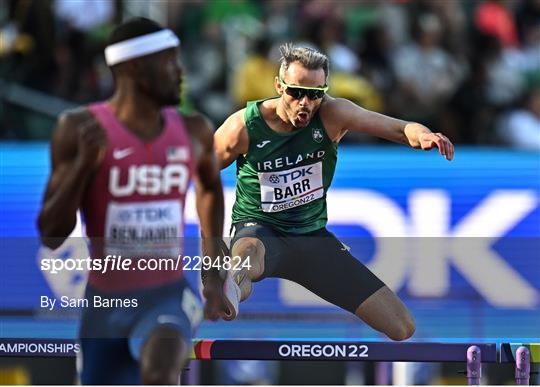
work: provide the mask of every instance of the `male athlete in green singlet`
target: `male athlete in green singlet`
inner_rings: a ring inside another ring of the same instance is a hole
[[[378,278],[358,260],[327,229],[326,194],[333,178],[337,157],[337,145],[348,131],[362,132],[424,150],[436,148],[448,161],[454,157],[453,144],[442,133],[433,133],[421,124],[399,120],[366,110],[345,99],[334,98],[326,94],[329,64],[325,55],[313,49],[287,44],[281,47],[281,66],[274,85],[280,97],[247,103],[246,108],[231,115],[215,134],[215,149],[223,169],[236,160],[237,164],[237,188],[233,214],[234,235],[231,244],[231,256],[250,257],[251,270],[227,272],[224,291],[227,309],[225,319],[234,319],[238,312],[238,302],[248,297],[251,291],[251,283],[269,277],[283,278],[297,282],[322,298],[354,314],[372,327],[394,340],[404,340],[412,336],[415,326],[413,318],[398,297]]]

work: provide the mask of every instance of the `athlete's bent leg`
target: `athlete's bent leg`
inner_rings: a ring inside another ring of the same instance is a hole
[[[348,311],[353,313],[373,328],[385,334],[390,338],[397,341],[406,339],[412,336],[415,330],[414,321],[407,309],[395,294],[372,272],[349,252],[347,248],[331,233],[326,228],[310,233],[307,237],[299,239],[296,245],[297,255],[293,263],[279,272],[277,276],[297,282],[323,299]]]
[[[264,271],[264,261],[265,249],[263,244],[259,239],[251,237],[241,237],[234,242],[231,251],[231,256],[235,262],[229,270],[222,270],[221,274],[224,279],[224,293],[225,313],[222,318],[227,321],[235,320],[239,312],[239,303],[248,298],[252,290],[252,281],[260,277]],[[249,265],[243,264],[249,260]],[[240,259],[240,264],[238,264],[238,256]]]
[[[240,270],[233,270],[232,273],[234,280],[239,286],[241,290],[241,301],[247,299],[251,293],[252,287],[252,282],[255,281],[263,275],[264,271],[264,266],[265,246],[259,239],[252,237],[243,237],[235,241],[235,242],[231,249],[231,257],[240,257],[242,262],[249,260],[250,268],[243,268]],[[240,267],[243,265],[237,265]]]
[[[397,341],[405,340],[411,337],[415,331],[415,324],[411,315],[405,306],[401,301],[387,286],[384,286],[368,297],[356,310],[355,314],[374,329],[385,334],[391,339]]]
[[[179,331],[163,324],[154,329],[142,347],[140,358],[140,368],[142,383],[148,385],[178,385],[180,380],[181,371],[188,359],[188,353],[187,346]]]

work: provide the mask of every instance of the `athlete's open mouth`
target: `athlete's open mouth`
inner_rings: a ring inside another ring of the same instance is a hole
[[[309,113],[305,111],[301,111],[298,113],[298,117],[301,121],[305,121],[309,119]]]

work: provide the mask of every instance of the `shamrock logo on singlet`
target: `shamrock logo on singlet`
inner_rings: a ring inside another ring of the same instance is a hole
[[[323,138],[323,134],[322,129],[318,128],[313,128],[312,131],[313,140],[318,143],[322,142]]]
[[[278,176],[273,174],[269,178],[269,182],[274,183],[272,184],[276,184],[280,182],[280,180]]]

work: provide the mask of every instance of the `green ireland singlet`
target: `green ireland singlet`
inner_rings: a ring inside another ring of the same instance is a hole
[[[236,197],[232,217],[233,223],[249,220],[258,220],[286,233],[306,233],[325,227],[327,222],[326,194],[333,178],[337,159],[337,144],[333,143],[328,136],[317,111],[308,126],[297,129],[289,133],[278,133],[271,129],[264,120],[258,107],[264,100],[248,102],[244,115],[244,119],[249,137],[248,153],[237,158],[237,178]]]

